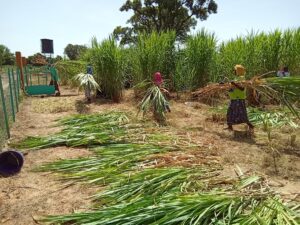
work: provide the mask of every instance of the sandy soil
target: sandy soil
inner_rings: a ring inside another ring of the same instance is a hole
[[[236,177],[235,170],[239,167],[244,174],[258,174],[264,177],[269,181],[269,185],[288,199],[294,199],[299,200],[300,180],[300,159],[299,155],[300,143],[299,138],[294,147],[289,146],[289,131],[281,131],[273,132],[274,146],[279,151],[273,154],[267,143],[267,136],[263,131],[256,129],[254,138],[249,136],[244,126],[235,127],[237,131],[233,133],[227,131],[223,122],[215,122],[211,120],[212,116],[208,106],[200,103],[193,103],[184,98],[177,100],[171,100],[171,106],[172,112],[167,115],[168,125],[167,129],[177,135],[199,146],[186,154],[180,153],[173,153],[168,156],[161,156],[158,160],[160,166],[171,164],[185,166],[196,164],[214,165],[218,164],[223,167],[223,176]],[[88,149],[54,148],[28,152],[25,157],[25,164],[22,170],[18,175],[8,178],[0,178],[0,224],[23,225],[36,224],[35,218],[48,214],[62,214],[85,210],[92,205],[88,197],[94,193],[95,189],[81,184],[69,185],[60,181],[53,174],[32,172],[31,170],[44,163],[59,159],[72,158],[89,155]],[[110,110],[120,110],[137,114],[137,101],[133,99],[133,91],[126,91],[121,104],[114,103],[102,100],[96,100],[90,105],[85,104],[83,95],[78,95],[76,91],[64,87],[61,92],[63,97],[36,97],[24,99],[17,115],[17,120],[12,130],[11,142],[21,139],[27,136],[42,136],[57,132],[60,128],[55,126],[55,120],[72,114],[104,112]],[[160,132],[165,132],[165,128],[157,128]],[[276,167],[274,163],[274,154]]]
[[[32,172],[32,169],[46,162],[51,162],[59,159],[76,158],[89,155],[89,151],[85,149],[75,149],[62,147],[27,152],[25,155],[25,162],[21,172],[16,176],[5,178],[0,178],[0,225],[26,225],[37,224],[35,219],[46,214],[60,214],[86,210],[92,204],[89,198],[94,192],[93,187],[88,187],[83,185],[77,184],[71,186],[58,180],[53,174]],[[35,106],[46,101],[55,101],[54,97],[43,98],[37,97],[29,98],[25,98],[22,103],[16,121],[11,132],[12,137],[9,141],[15,141],[23,138],[27,136],[41,136],[57,132],[60,128],[54,126],[56,120],[70,114],[76,113],[74,102],[81,97],[75,96],[70,97],[59,97],[57,101],[64,101],[72,99],[73,109],[62,110],[64,112],[39,112]],[[68,89],[63,91],[68,94]]]
[[[298,139],[294,147],[290,146],[289,139],[291,134],[282,130],[274,131],[272,143],[275,150],[275,164],[274,161],[273,152],[268,144],[267,135],[260,129],[255,129],[255,136],[251,137],[247,131],[247,129],[244,125],[235,126],[235,132],[231,132],[225,129],[226,125],[222,122],[212,122],[212,114],[209,110],[209,106],[199,103],[186,102],[180,103],[173,102],[172,107],[172,112],[168,117],[169,124],[177,130],[184,134],[194,142],[207,149],[220,158],[220,162],[224,169],[223,174],[229,176],[236,176],[236,172],[239,167],[244,174],[257,174],[267,179],[271,187],[288,199],[296,199],[300,201],[300,140]],[[298,130],[297,136],[299,137],[300,134]]]

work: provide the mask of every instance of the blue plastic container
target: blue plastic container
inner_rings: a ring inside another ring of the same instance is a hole
[[[5,177],[17,174],[21,169],[23,165],[24,161],[24,159],[23,154],[17,151],[13,150],[10,150],[0,153],[0,175],[5,176]]]

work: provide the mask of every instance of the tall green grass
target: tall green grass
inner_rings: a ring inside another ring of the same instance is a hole
[[[211,75],[213,63],[216,52],[216,38],[214,33],[208,33],[203,29],[195,35],[189,38],[186,43],[185,54],[187,59],[186,62],[188,66],[188,71],[193,71],[193,77],[192,81],[195,86],[193,87],[200,87],[206,85],[211,79]],[[180,75],[184,76],[187,74],[182,74]]]
[[[262,74],[269,71],[276,71],[283,66],[288,66],[292,75],[296,75],[300,74],[300,65],[299,61],[300,53],[300,29],[275,30],[269,33],[263,32],[257,32],[251,31],[247,36],[241,36],[226,42],[222,42],[219,47],[217,58],[218,65],[217,72],[226,77],[233,78],[233,66],[236,64],[241,64],[245,66],[247,72],[246,76],[250,78],[256,75]]]
[[[160,71],[165,79],[167,88],[173,91],[189,90],[203,86],[210,82],[214,82],[222,80],[225,78],[232,79],[234,76],[233,66],[237,64],[241,64],[245,66],[247,79],[269,71],[276,71],[283,66],[288,66],[292,75],[300,75],[300,28],[295,29],[277,30],[269,32],[258,32],[252,31],[244,36],[239,36],[228,41],[217,43],[217,38],[214,33],[209,33],[203,29],[182,43],[175,42],[175,33],[171,31],[167,32],[158,33],[154,31],[149,34],[142,33],[138,35],[136,43],[126,47],[120,47],[111,37],[99,43],[96,39],[92,39],[92,45],[83,58],[85,60],[92,63],[95,69],[95,73],[96,81],[101,84],[101,89],[106,96],[116,101],[120,100],[122,95],[122,91],[125,81],[127,86],[133,86],[145,80],[152,80],[154,72]],[[79,62],[68,62],[63,61],[56,64],[64,84],[74,75],[84,71],[85,63]],[[72,68],[79,68],[76,71]],[[73,64],[77,66],[68,66]]]
[[[124,60],[125,55],[122,48],[118,46],[116,42],[111,37],[104,40],[100,43],[98,43],[97,39],[93,37],[91,50],[90,48],[87,54],[95,69],[95,78],[98,83],[101,84],[101,89],[104,95],[109,98],[116,102],[120,101],[122,96],[122,92],[124,85],[124,80],[126,68],[125,69],[126,64]]]
[[[87,66],[86,62],[82,61],[67,60],[63,60],[61,61],[60,61],[55,64],[55,68],[57,69],[61,84],[62,85],[69,85],[73,87],[79,87],[79,83],[74,80],[75,76],[80,73],[85,73],[86,71],[86,66]]]
[[[137,41],[136,46],[133,47],[135,52],[133,61],[134,65],[134,84],[139,83],[144,80],[152,80],[153,74],[158,71],[162,73],[164,79],[166,79],[168,85],[172,90],[173,86],[173,78],[175,67],[175,32],[170,31],[170,32],[161,33],[153,32],[151,34],[147,34],[143,33],[139,34]]]
[[[176,56],[176,64],[174,76],[174,89],[177,91],[185,91],[193,89],[195,86],[194,84],[195,70],[189,66],[188,58],[184,49],[178,49]]]
[[[286,65],[290,67],[289,68],[292,74],[296,74],[299,75],[300,73],[300,62],[299,64],[300,56],[300,28],[296,29],[289,29],[284,31],[282,35],[281,54],[280,61],[282,65]]]

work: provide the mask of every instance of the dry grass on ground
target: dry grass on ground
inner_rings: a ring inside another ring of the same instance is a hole
[[[275,143],[279,150],[275,158],[276,169],[274,163],[274,157],[267,144],[267,138],[265,133],[259,129],[256,129],[256,135],[253,139],[246,134],[244,126],[238,126],[236,133],[231,133],[225,130],[224,120],[212,120],[212,115],[208,106],[204,104],[187,102],[186,96],[170,102],[172,111],[167,117],[169,126],[165,128],[154,127],[160,132],[177,136],[180,144],[190,148],[185,152],[174,152],[164,155],[158,155],[148,160],[159,167],[171,165],[190,167],[196,165],[214,166],[218,165],[223,167],[222,176],[236,177],[235,171],[238,166],[245,174],[258,174],[268,179],[271,186],[285,197],[290,199],[299,197],[300,175],[300,159],[299,155],[300,143],[298,139],[295,147],[289,146],[289,133],[280,130],[274,133]],[[70,213],[76,210],[82,211],[91,206],[89,196],[94,193],[93,188],[78,184],[67,187],[52,174],[48,173],[37,173],[30,171],[43,163],[59,159],[74,158],[90,155],[89,151],[85,149],[75,149],[62,147],[29,152],[25,157],[25,164],[20,174],[9,178],[0,178],[0,223],[4,225],[25,225],[36,224],[34,218],[41,215]],[[133,115],[137,115],[137,104],[132,91],[125,91],[122,103],[118,104],[103,100],[96,100],[91,104],[86,104],[83,95],[77,95],[77,91],[62,86],[62,97],[39,97],[25,98],[17,115],[17,120],[11,132],[12,136],[11,141],[19,140],[27,136],[43,136],[55,133],[62,128],[55,126],[56,120],[72,114],[106,112],[112,110],[126,111]],[[151,115],[143,121],[156,126],[151,120]]]

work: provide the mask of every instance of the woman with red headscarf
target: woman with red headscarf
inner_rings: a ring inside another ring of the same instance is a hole
[[[156,86],[157,85],[159,87],[162,85],[163,81],[162,77],[160,72],[156,72],[154,75],[153,80]]]
[[[163,93],[168,95],[169,93],[166,89],[162,87],[163,83],[163,81],[162,76],[160,72],[156,72],[155,74],[154,72],[153,80],[154,84],[159,87],[159,88],[162,92]],[[168,102],[165,102],[165,110],[169,112],[171,112]]]

